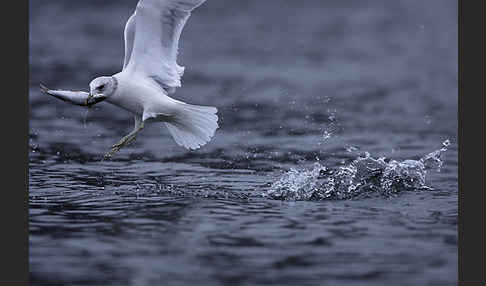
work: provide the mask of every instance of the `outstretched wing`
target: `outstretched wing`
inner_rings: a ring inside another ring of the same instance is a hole
[[[135,23],[136,11],[135,11],[128,20],[126,24],[124,32],[125,48],[125,53],[123,69],[125,69],[129,62],[133,47],[135,32]]]
[[[135,71],[153,79],[164,88],[172,91],[177,87],[181,87],[181,77],[185,69],[177,64],[178,44],[182,30],[193,9],[205,2],[207,0],[140,0],[138,4],[135,12],[128,21],[125,30],[125,41],[126,45],[124,69],[129,69]]]

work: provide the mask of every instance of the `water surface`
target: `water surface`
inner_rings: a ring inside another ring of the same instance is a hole
[[[304,1],[237,1],[209,0],[193,13],[181,37],[179,63],[186,67],[182,86],[173,97],[194,104],[214,105],[219,109],[220,127],[211,143],[198,150],[189,152],[175,144],[163,124],[148,125],[133,144],[119,152],[112,161],[100,161],[108,148],[134,127],[132,116],[104,102],[89,110],[67,104],[39,93],[38,82],[57,88],[86,90],[93,77],[118,73],[123,63],[123,28],[137,1],[56,1],[38,0],[30,2],[29,249],[31,285],[418,285],[457,285],[458,162],[457,157],[457,3],[453,1]],[[394,177],[408,183],[418,169],[425,180],[395,187],[386,193],[379,183],[387,167],[359,160],[366,157],[389,164],[402,164],[407,160],[418,162],[430,153],[440,149],[448,138],[451,143],[439,158],[443,165],[404,170]],[[358,159],[364,171],[343,187],[360,186],[352,196],[311,196],[326,192],[325,183],[344,168],[352,169]]]

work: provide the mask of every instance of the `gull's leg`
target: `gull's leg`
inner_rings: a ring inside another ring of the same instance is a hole
[[[136,138],[137,134],[144,128],[144,122],[143,122],[141,117],[137,116],[135,116],[135,126],[134,130],[127,135],[123,137],[120,141],[113,145],[111,149],[108,153],[105,154],[104,159],[108,159],[110,158],[123,147],[125,146]]]

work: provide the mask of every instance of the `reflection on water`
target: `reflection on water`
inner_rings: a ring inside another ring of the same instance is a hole
[[[222,125],[211,143],[192,153],[176,146],[163,124],[147,125],[135,142],[122,151],[111,161],[100,161],[110,146],[133,128],[132,116],[104,102],[88,110],[68,105],[39,93],[39,81],[53,88],[87,89],[88,82],[96,76],[118,72],[123,62],[123,27],[134,7],[134,1],[56,1],[38,0],[30,2],[30,36],[29,228],[31,285],[390,285],[457,285],[457,40],[456,1],[447,1],[323,1],[237,1],[209,0],[194,12],[181,38],[180,63],[188,68],[175,98],[195,104],[218,106]]]

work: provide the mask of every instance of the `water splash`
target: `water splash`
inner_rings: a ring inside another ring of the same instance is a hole
[[[448,147],[451,143],[449,139],[446,139],[442,144],[442,148],[428,154],[419,160],[427,167],[430,168],[436,168],[437,172],[441,172],[440,171],[443,165],[443,161],[442,156],[445,151],[446,153]]]
[[[293,168],[278,180],[272,184],[271,189],[261,195],[265,197],[276,198],[285,198],[285,200],[307,200],[311,199],[313,194],[318,191],[318,179],[321,173],[326,171],[326,168],[319,163],[315,163],[313,169],[309,170],[298,170]]]
[[[349,153],[353,153],[359,150],[357,147],[349,145],[350,146],[345,146],[345,150]]]
[[[333,136],[338,132],[339,132],[339,128],[340,126],[336,115],[337,111],[335,110],[328,110],[329,115],[328,117],[329,123],[324,130],[322,130],[323,133],[319,141],[318,140],[318,145],[325,143]]]
[[[392,196],[404,191],[431,190],[432,188],[426,184],[426,178],[427,170],[435,168],[438,172],[443,164],[442,156],[451,142],[447,140],[442,143],[443,147],[426,155],[418,160],[406,160],[402,161],[388,160],[384,157],[375,159],[367,152],[350,163],[333,170],[327,168],[318,162],[309,170],[302,170],[292,169],[284,174],[270,186],[269,190],[262,193],[263,197],[280,200],[338,200],[377,195],[387,197]]]

